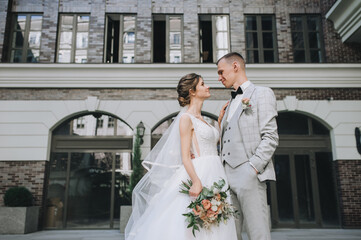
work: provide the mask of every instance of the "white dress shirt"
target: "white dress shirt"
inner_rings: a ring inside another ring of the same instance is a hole
[[[229,106],[230,107],[227,119],[228,123],[229,122],[236,110],[241,103],[243,98],[243,94],[238,94],[231,102]],[[241,88],[243,92],[244,93],[247,88],[251,83],[250,81],[245,81],[241,86]]]

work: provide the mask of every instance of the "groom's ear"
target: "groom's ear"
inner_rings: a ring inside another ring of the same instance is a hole
[[[233,69],[235,72],[239,72],[238,71],[240,67],[239,63],[236,61],[235,60],[232,64]]]

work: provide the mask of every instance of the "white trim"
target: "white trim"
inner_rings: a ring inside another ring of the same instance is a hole
[[[361,40],[356,37],[353,37],[353,33],[360,37],[361,27],[361,0],[338,0],[326,14],[326,18],[333,21],[335,30],[339,33],[342,39],[342,42],[350,41],[351,42],[355,41],[356,42],[361,42]]]
[[[223,88],[223,85],[218,82],[217,69],[216,64],[0,64],[0,88],[175,88],[181,76],[193,72],[201,74],[209,86],[213,88]],[[247,76],[254,84],[276,88],[361,88],[361,64],[249,64],[247,67]]]

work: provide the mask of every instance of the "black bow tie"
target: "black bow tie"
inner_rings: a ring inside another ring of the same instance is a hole
[[[233,100],[238,94],[243,94],[243,91],[240,86],[237,90],[238,91],[231,91],[231,96]]]

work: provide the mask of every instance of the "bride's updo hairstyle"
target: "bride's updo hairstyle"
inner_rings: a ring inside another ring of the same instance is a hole
[[[199,82],[199,80],[201,77],[201,76],[195,73],[191,73],[182,77],[179,82],[177,87],[178,97],[178,101],[181,107],[182,106],[183,107],[189,104],[190,104],[190,90],[196,91],[196,87]]]

